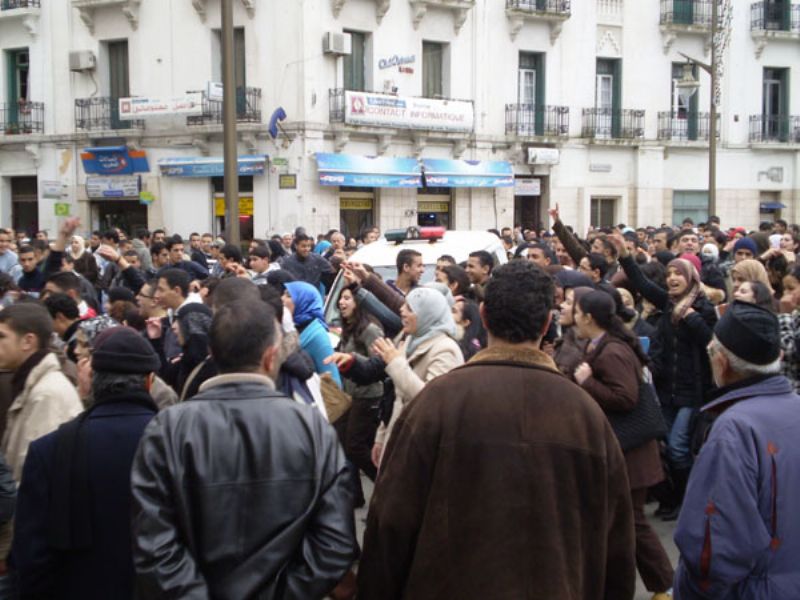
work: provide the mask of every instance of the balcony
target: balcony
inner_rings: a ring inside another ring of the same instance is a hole
[[[560,34],[563,24],[571,15],[571,0],[506,0],[506,14],[509,21],[511,39],[514,40],[521,29],[526,22],[546,22],[550,28],[550,40],[552,45]]]
[[[137,30],[139,19],[139,10],[142,0],[72,0],[73,7],[79,11],[80,18],[91,34],[94,33],[95,10],[102,8],[118,8],[126,18],[133,30]]]
[[[800,144],[800,116],[780,115],[751,115],[750,120],[749,141],[754,144]]]
[[[787,0],[774,0],[769,2],[764,1],[751,4],[751,35],[756,45],[756,58],[760,56],[769,41],[780,40],[800,40],[800,5],[793,5]]]
[[[41,11],[40,4],[40,0],[0,0],[0,21],[16,19],[19,19],[30,35],[35,36],[38,31],[38,24]]]
[[[375,0],[376,6],[376,20],[379,25],[391,6],[391,0]],[[348,0],[331,0],[332,4],[332,10],[335,18],[339,18],[340,13],[347,1]],[[193,0],[193,2],[205,2],[205,0]]]
[[[624,10],[624,4],[623,0],[596,0],[597,12],[597,25],[621,26],[623,22]]]
[[[569,107],[563,106],[537,106],[529,104],[507,104],[505,109],[506,113],[506,134],[522,137],[561,138],[567,138],[569,134]]]
[[[679,35],[699,35],[705,37],[707,51],[711,42],[712,0],[661,0],[660,28],[663,39],[663,49],[665,54],[669,53],[672,45]]]
[[[120,120],[119,115],[119,99],[108,97],[92,97],[92,98],[75,99],[75,120],[77,129],[87,131],[110,130],[139,130],[144,129],[144,122],[140,120]]]
[[[236,91],[236,105],[237,121],[241,123],[262,123],[261,100],[262,92],[260,88],[238,87]],[[223,100],[209,98],[206,92],[203,92],[202,104],[203,108],[202,115],[187,117],[187,125],[191,126],[214,125],[219,125],[223,124],[224,115],[223,110]]]
[[[708,112],[675,112],[667,111],[658,113],[658,139],[665,142],[680,143],[698,142],[707,143],[710,138],[710,116]],[[716,139],[720,139],[720,118],[717,114],[717,122]]]
[[[644,126],[645,110],[600,108],[589,108],[582,111],[583,124],[582,129],[582,137],[595,140],[599,142],[636,142],[644,139]]]
[[[427,12],[429,7],[449,10],[453,12],[455,33],[458,34],[466,19],[470,10],[475,6],[475,0],[410,0],[412,12],[412,17],[414,29],[417,29]]]
[[[0,134],[9,135],[25,135],[38,133],[40,134],[44,132],[44,104],[39,102],[19,101],[16,103],[0,103]]]

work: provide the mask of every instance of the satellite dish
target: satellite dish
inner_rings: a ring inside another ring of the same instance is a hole
[[[285,111],[282,107],[278,107],[273,113],[269,121],[268,131],[270,135],[273,139],[277,139],[278,135],[280,127],[280,122],[286,119],[287,116]]]

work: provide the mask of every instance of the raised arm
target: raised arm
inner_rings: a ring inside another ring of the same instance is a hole
[[[629,281],[642,296],[654,305],[661,310],[665,310],[669,303],[669,296],[666,290],[655,284],[644,276],[633,258],[628,251],[623,239],[621,235],[615,234],[609,238],[615,246],[619,255],[619,262],[623,269]]]
[[[559,208],[557,203],[555,208],[548,210],[553,222],[553,230],[577,266],[582,259],[588,255],[588,253],[572,234],[568,230],[560,219]]]

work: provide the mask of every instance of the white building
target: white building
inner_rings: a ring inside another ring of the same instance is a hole
[[[702,221],[707,215],[709,78],[700,70],[700,92],[684,106],[674,85],[682,75],[683,54],[709,62],[711,0],[239,0],[235,4],[240,155],[243,237],[289,230],[302,224],[315,233],[343,226],[351,236],[370,223],[386,228],[434,222],[461,229],[546,224],[548,206],[559,203],[564,219],[582,230],[590,225],[679,223],[686,215]],[[221,231],[221,107],[209,82],[220,82],[219,0],[0,0],[0,222],[20,228],[55,229],[59,213],[77,215],[93,228],[163,226],[178,233]],[[734,3],[719,119],[717,210],[724,225],[756,226],[764,218],[800,219],[800,6],[784,0]],[[135,121],[120,115],[120,98],[132,97],[149,112]],[[275,140],[268,133],[270,118],[280,106],[286,114]]]

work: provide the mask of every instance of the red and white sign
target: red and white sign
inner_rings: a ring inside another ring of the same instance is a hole
[[[345,120],[347,124],[408,129],[417,129],[456,132],[472,132],[474,128],[474,108],[472,103],[464,101],[420,98],[361,92],[345,91]]]

